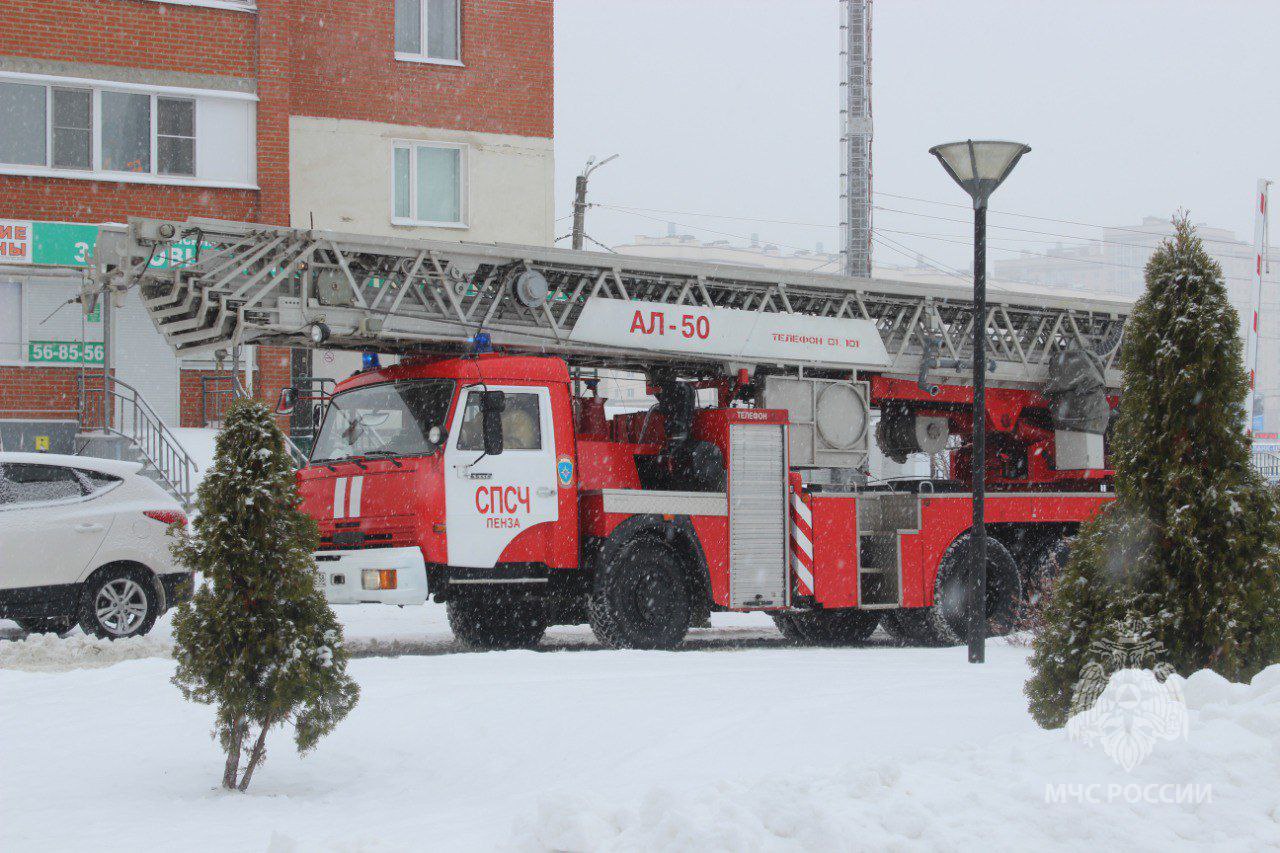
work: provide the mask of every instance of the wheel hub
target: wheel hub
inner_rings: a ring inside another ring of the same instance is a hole
[[[147,601],[145,593],[139,584],[130,578],[117,578],[102,586],[95,599],[95,615],[100,625],[111,634],[117,636],[127,635],[136,629],[146,617]]]

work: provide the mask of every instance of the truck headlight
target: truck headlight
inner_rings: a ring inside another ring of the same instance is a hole
[[[362,589],[367,590],[388,590],[397,588],[397,571],[392,569],[363,569],[362,574]]]

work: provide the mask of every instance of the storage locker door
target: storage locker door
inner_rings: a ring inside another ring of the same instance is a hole
[[[786,468],[785,427],[781,425],[734,424],[730,426],[729,505],[730,551],[730,602],[732,607],[778,607],[787,604],[787,528],[788,518]]]

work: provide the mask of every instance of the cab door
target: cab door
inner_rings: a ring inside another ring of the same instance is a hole
[[[450,566],[490,569],[507,550],[506,561],[551,563],[551,541],[560,515],[554,425],[548,387],[488,385],[464,388],[449,431],[444,457],[447,559]],[[489,455],[484,452],[482,421],[482,397],[485,390],[505,392],[505,406],[502,413],[503,447],[501,454]]]

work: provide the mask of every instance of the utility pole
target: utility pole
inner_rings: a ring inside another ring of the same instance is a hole
[[[575,197],[573,213],[572,248],[576,250],[582,250],[585,233],[585,214],[587,207],[586,197],[587,193],[588,178],[594,170],[617,158],[620,155],[614,154],[597,163],[594,155],[590,155],[582,172],[577,176],[575,184]]]
[[[842,11],[841,32],[841,58],[843,73],[841,88],[841,143],[844,163],[841,178],[841,219],[845,273],[852,276],[869,277],[871,273],[872,202],[871,193],[872,116],[871,111],[871,0],[841,0]]]

